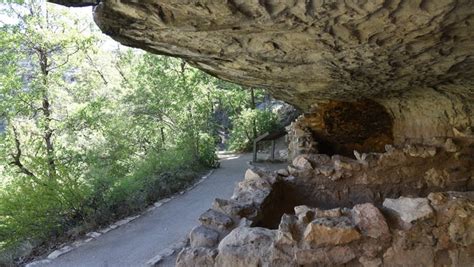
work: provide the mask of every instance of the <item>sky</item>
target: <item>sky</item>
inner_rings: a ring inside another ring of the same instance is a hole
[[[87,23],[93,22],[93,18],[92,7],[69,8],[50,3],[47,3],[47,5],[55,6],[67,11],[70,15],[81,17],[87,20]],[[9,7],[7,4],[1,3],[4,0],[0,0],[0,27],[4,24],[13,24],[17,22],[17,18],[5,14],[5,12]],[[102,48],[108,50],[114,50],[123,45],[115,41],[111,38],[103,34],[104,40]],[[92,24],[98,29],[94,22]]]
[[[93,22],[93,10],[92,12],[93,7],[89,6],[90,7],[82,7],[78,8],[78,7],[74,8],[70,7],[61,7],[68,10],[71,14],[83,17],[89,20],[88,22]],[[123,46],[108,36],[104,34],[103,35],[105,42],[103,42],[103,49],[110,50],[118,49],[117,48],[117,46]],[[93,25],[98,29],[94,22]],[[50,5],[56,5],[54,4],[50,3]]]

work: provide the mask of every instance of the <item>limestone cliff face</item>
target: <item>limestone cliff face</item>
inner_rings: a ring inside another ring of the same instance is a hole
[[[393,131],[395,142],[407,139],[428,139],[437,136],[454,136],[456,129],[469,135],[474,115],[474,2],[470,0],[291,0],[284,1],[266,0],[233,0],[225,1],[203,0],[150,0],[144,1],[120,0],[50,0],[57,3],[69,5],[79,5],[96,4],[95,19],[102,31],[123,44],[144,49],[156,53],[182,57],[195,66],[221,78],[246,85],[265,87],[276,97],[306,110],[323,100],[353,101],[360,99],[371,99],[384,106],[394,119]]]

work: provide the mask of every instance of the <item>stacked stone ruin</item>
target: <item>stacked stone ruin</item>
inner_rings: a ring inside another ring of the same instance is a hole
[[[189,236],[190,243],[178,255],[177,266],[415,266],[471,266],[474,261],[474,199],[473,186],[474,147],[470,139],[463,138],[442,140],[438,138],[430,144],[410,144],[400,147],[387,145],[384,153],[360,153],[356,151],[353,158],[337,155],[329,156],[325,154],[299,154],[287,168],[272,173],[257,169],[247,169],[244,180],[240,182],[230,200],[216,199],[212,208],[200,217],[201,225],[193,229]],[[297,135],[293,135],[294,141],[299,140]]]

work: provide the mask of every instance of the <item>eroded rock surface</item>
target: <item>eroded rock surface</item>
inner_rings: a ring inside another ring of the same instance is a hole
[[[382,105],[393,120],[392,130],[394,141],[403,141],[407,139],[425,139],[438,136],[472,135],[474,105],[474,2],[469,0],[397,0],[393,1],[299,0],[285,1],[263,0],[218,1],[200,0],[151,0],[145,1],[123,0],[49,0],[64,5],[86,5],[98,3],[95,8],[95,20],[103,32],[125,45],[136,47],[155,53],[181,57],[191,64],[218,77],[245,85],[266,87],[275,98],[286,101],[307,111],[328,104],[322,100],[349,101],[359,100],[365,107],[368,121],[379,111],[379,107],[364,101],[370,100]],[[345,104],[341,107],[356,113],[360,111],[358,105]]]
[[[274,1],[270,0],[216,1],[191,0],[187,1],[166,0],[160,1],[102,0],[96,9],[96,21],[103,31],[123,43],[155,52],[183,57],[203,69],[222,77],[246,84],[274,88],[275,93],[294,103],[312,105],[315,99],[308,91],[318,92],[319,96],[326,98],[354,98],[392,95],[417,87],[430,87],[449,82],[468,86],[473,84],[474,70],[472,57],[474,36],[473,1],[432,0],[418,1],[405,0],[391,1]],[[293,92],[285,90],[293,88]]]

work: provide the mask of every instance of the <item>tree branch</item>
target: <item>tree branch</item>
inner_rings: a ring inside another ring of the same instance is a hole
[[[18,167],[20,172],[32,178],[38,184],[46,186],[45,184],[38,179],[36,175],[27,168],[24,165],[21,160],[22,154],[21,145],[16,127],[12,124],[11,126],[13,130],[15,146],[15,152],[10,155],[13,159],[13,160],[10,164]]]
[[[87,58],[88,59],[95,70],[99,75],[103,81],[106,86],[108,83],[108,82],[102,72],[97,67],[94,63],[94,62],[87,52],[85,52],[85,54]]]

